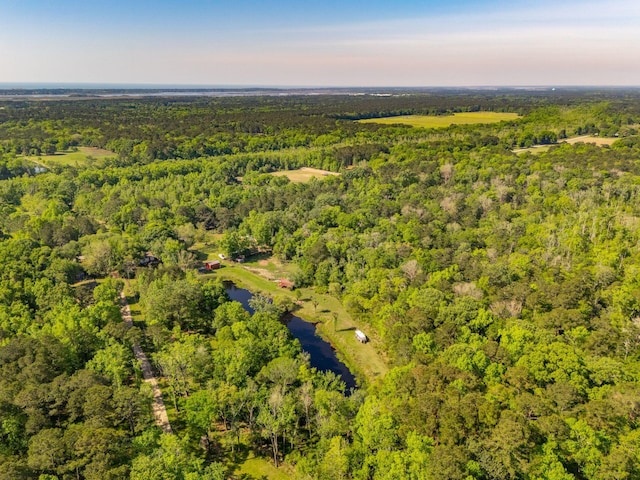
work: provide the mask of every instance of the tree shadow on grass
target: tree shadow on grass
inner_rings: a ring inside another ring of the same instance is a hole
[[[296,312],[297,312],[303,308],[303,306],[299,304],[295,303],[294,303],[292,307],[289,309],[287,313],[292,314],[293,314]]]
[[[220,460],[225,459],[226,461],[227,473],[230,475],[229,478],[234,478],[242,480],[267,480],[267,477],[263,475],[259,477],[254,476],[248,473],[236,473],[249,458],[252,449],[245,443],[240,443],[235,446],[233,455],[228,446],[223,449],[224,455]]]
[[[272,258],[272,254],[269,252],[260,252],[252,255],[248,255],[246,259],[246,263],[257,263],[260,261],[265,260],[269,260]]]
[[[206,253],[200,250],[189,250],[189,252],[194,253],[198,261],[203,261],[207,260],[207,256],[208,257]]]
[[[232,454],[229,446],[225,450],[225,457],[228,461],[228,465],[230,469],[235,470],[241,466],[242,464],[246,462],[250,454],[250,450],[249,446],[243,443],[236,444]]]

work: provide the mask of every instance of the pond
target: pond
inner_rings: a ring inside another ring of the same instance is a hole
[[[346,366],[337,357],[335,351],[330,344],[316,334],[316,328],[314,324],[307,322],[295,315],[291,314],[287,314],[282,319],[294,338],[298,339],[303,350],[309,354],[311,366],[316,368],[321,371],[330,371],[339,376],[346,385],[347,389],[356,388],[356,383],[355,378]],[[236,286],[231,282],[224,282],[226,291],[231,299],[240,303],[249,313],[253,313],[253,310],[249,304],[252,294],[250,291]]]

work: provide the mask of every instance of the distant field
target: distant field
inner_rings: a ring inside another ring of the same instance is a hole
[[[340,175],[338,173],[319,169],[304,167],[297,170],[290,170],[274,172],[273,171],[272,175],[277,176],[285,176],[289,178],[292,182],[303,183],[308,181],[312,178],[320,178],[325,177],[331,175]]]
[[[574,144],[579,142],[588,143],[592,143],[598,146],[608,145],[612,145],[619,138],[604,137],[585,135],[586,136],[581,136],[564,139],[559,142],[560,143],[567,142],[565,143]]]
[[[536,145],[526,148],[519,148],[512,150],[515,153],[523,153],[525,152],[540,153],[548,151],[551,146],[558,145],[563,143],[574,144],[581,142],[594,144],[597,146],[610,146],[619,138],[603,137],[587,135],[579,136],[560,140],[557,144],[549,145]]]
[[[518,148],[512,150],[513,153],[517,153],[517,154],[526,152],[537,153],[542,153],[547,151],[553,146],[557,145],[558,144],[553,144],[551,145],[535,145],[530,147]]]
[[[61,165],[62,166],[70,166],[81,165],[85,163],[89,157],[100,159],[108,157],[114,157],[118,155],[112,151],[91,147],[78,147],[78,151],[59,152],[53,155],[31,156],[25,156],[26,159],[42,165],[49,166]]]
[[[494,123],[506,120],[514,120],[520,117],[515,113],[487,112],[464,112],[446,116],[436,116],[414,115],[398,116],[360,120],[361,123],[398,124],[411,125],[409,126],[428,128],[444,128],[454,124],[481,124]]]

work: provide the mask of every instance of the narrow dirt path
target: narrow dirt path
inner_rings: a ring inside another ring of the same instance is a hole
[[[144,381],[151,385],[154,398],[152,408],[156,423],[166,433],[173,433],[168,417],[165,405],[163,400],[162,393],[152,369],[151,365],[144,352],[138,344],[134,344],[133,348],[135,357],[140,363],[143,375]],[[130,308],[125,295],[123,291],[120,294],[122,304],[121,313],[123,320],[129,327],[133,326]]]

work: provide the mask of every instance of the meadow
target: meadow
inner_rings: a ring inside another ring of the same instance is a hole
[[[494,112],[469,112],[455,113],[451,115],[442,116],[410,115],[376,118],[374,118],[358,121],[361,123],[375,123],[391,125],[394,124],[400,124],[424,128],[445,128],[455,124],[457,125],[478,124],[487,124],[510,120],[515,120],[520,117],[516,113]]]
[[[537,153],[542,153],[547,151],[552,147],[564,143],[570,144],[583,143],[593,144],[597,146],[611,146],[619,138],[613,137],[602,137],[591,135],[583,135],[564,139],[555,144],[541,145],[535,145],[531,147],[519,148],[511,150],[515,153],[522,153],[526,152]]]
[[[105,158],[118,156],[117,154],[109,150],[92,147],[82,147],[82,146],[72,151],[57,152],[53,155],[27,156],[23,157],[28,160],[43,166],[84,166],[92,160],[99,160]]]

